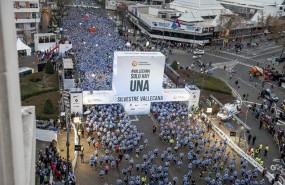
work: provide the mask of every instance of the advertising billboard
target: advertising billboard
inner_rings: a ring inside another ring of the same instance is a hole
[[[116,103],[113,101],[114,97],[114,92],[112,91],[83,91],[83,104],[86,105],[103,104],[107,104]]]
[[[114,53],[113,74],[113,79],[112,86],[114,93],[118,96],[148,95],[161,95],[162,89],[163,78],[165,62],[165,57],[162,53],[158,52],[125,52],[119,51]]]
[[[77,93],[71,93],[70,96],[70,112],[73,113],[73,112],[76,113],[80,113],[80,115],[83,111],[82,95],[81,91],[80,93],[76,92]]]

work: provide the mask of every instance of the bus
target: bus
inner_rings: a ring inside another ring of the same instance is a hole
[[[20,78],[21,78],[33,73],[34,71],[34,69],[33,68],[25,67],[21,67],[23,68],[19,68],[19,74]]]

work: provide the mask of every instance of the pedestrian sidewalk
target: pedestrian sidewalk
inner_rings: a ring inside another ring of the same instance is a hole
[[[66,159],[67,157],[67,146],[66,148],[67,134],[66,129],[60,129],[58,132],[57,136],[58,138],[57,146],[60,156]],[[70,130],[69,138],[70,143],[69,150],[69,160],[72,161],[73,161],[75,154],[74,147],[75,143],[74,138],[74,130],[72,127]]]

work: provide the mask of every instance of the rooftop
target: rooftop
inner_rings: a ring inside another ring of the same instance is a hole
[[[280,5],[284,3],[284,0],[218,0],[222,3],[231,4],[236,4],[242,6],[254,6],[261,7],[271,5]]]

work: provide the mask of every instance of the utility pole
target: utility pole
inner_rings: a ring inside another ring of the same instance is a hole
[[[165,33],[165,19],[164,17],[164,22],[163,35],[163,43],[164,41],[165,37],[164,39]]]

